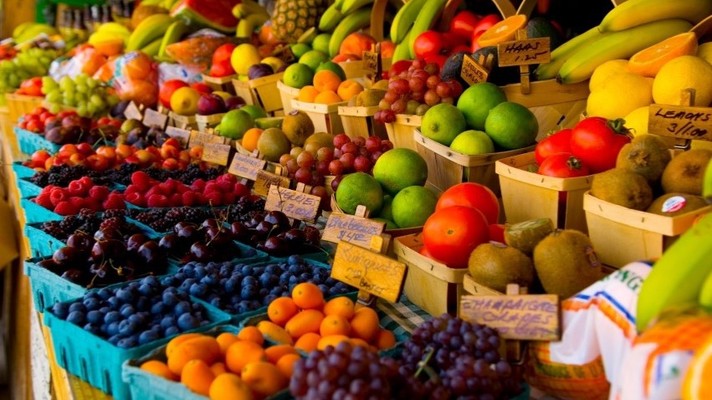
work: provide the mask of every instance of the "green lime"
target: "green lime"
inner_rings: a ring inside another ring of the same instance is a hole
[[[302,43],[298,43],[290,45],[290,48],[295,57],[299,58],[300,57],[307,52],[312,50],[312,49],[308,44]]]
[[[388,230],[394,229],[398,229],[398,226],[391,220],[383,218],[378,217],[376,218],[370,218],[375,221],[384,222],[385,224],[385,229]]]
[[[373,175],[387,193],[394,195],[404,188],[415,185],[421,186],[426,182],[428,175],[428,168],[424,159],[415,151],[405,148],[396,148],[383,153],[376,162],[373,168]]]
[[[241,109],[236,110],[231,110],[224,115],[220,123],[216,128],[216,132],[221,136],[233,139],[240,139],[247,130],[254,127],[254,121],[251,115]]]
[[[494,144],[489,136],[485,132],[476,130],[468,130],[458,135],[453,141],[450,146],[451,149],[465,155],[477,155],[491,153],[495,152]]]
[[[267,115],[263,108],[257,105],[245,105],[239,108],[239,109],[251,115],[253,119],[263,118],[267,117]]]
[[[372,214],[378,214],[382,206],[383,198],[383,192],[381,187],[377,181],[371,175],[361,172],[345,175],[339,184],[335,195],[338,206],[347,214],[354,214],[358,205],[364,205]]]
[[[525,147],[534,143],[538,133],[538,122],[535,115],[527,108],[521,104],[510,102],[503,102],[491,109],[485,123],[485,132],[499,148],[506,150],[512,150]]]
[[[464,117],[461,111],[453,105],[446,103],[440,103],[428,109],[423,116],[421,126],[421,133],[426,137],[444,145],[449,146],[456,136],[467,129],[467,125]]]
[[[385,194],[383,200],[382,207],[380,213],[376,216],[387,220],[393,220],[392,207],[392,205],[393,197],[387,194]]]
[[[473,85],[466,89],[461,95],[457,103],[457,107],[464,115],[469,127],[478,130],[484,130],[485,121],[491,109],[497,105],[507,100],[505,94],[499,86],[489,82],[481,82]]]
[[[282,79],[285,85],[295,88],[301,89],[302,87],[313,84],[312,83],[314,73],[312,69],[308,66],[300,63],[296,63],[289,66],[285,69],[284,74]]]
[[[329,60],[328,54],[320,51],[315,50],[311,50],[299,57],[299,63],[304,64],[310,67],[314,72],[320,64]]]
[[[422,186],[411,186],[403,189],[394,197],[392,205],[393,217],[395,223],[402,228],[408,228],[422,226],[434,211],[438,199],[434,193]]]
[[[340,65],[339,64],[332,61],[327,61],[322,63],[316,68],[315,72],[318,72],[322,70],[329,70],[335,73],[340,77],[342,81],[347,79],[344,71]]]
[[[312,48],[326,54],[330,53],[329,52],[329,44],[331,37],[331,33],[322,33],[317,35],[312,42]]]

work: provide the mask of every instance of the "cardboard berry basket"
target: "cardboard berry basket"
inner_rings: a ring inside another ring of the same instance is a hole
[[[300,90],[299,88],[295,88],[288,86],[279,79],[276,84],[280,97],[283,107],[283,113],[286,114],[293,110],[292,102],[291,104],[292,99],[297,99],[299,94]]]
[[[206,74],[202,74],[203,82],[215,91],[223,91],[234,95],[234,87],[232,84],[232,80],[237,78],[237,74],[233,74],[228,76],[220,77],[214,77]]]
[[[344,131],[341,118],[339,116],[338,110],[340,106],[345,106],[348,102],[341,102],[333,104],[321,104],[304,102],[293,99],[291,101],[292,108],[306,113],[312,121],[314,125],[315,132],[327,132],[333,135],[341,133]]]
[[[387,135],[384,124],[379,123],[374,120],[374,116],[379,110],[378,106],[363,107],[361,106],[339,106],[338,111],[342,124],[344,133],[351,137],[362,136],[360,137],[376,136],[385,139]]]
[[[420,128],[422,120],[422,116],[405,114],[397,114],[394,122],[384,124],[387,132],[388,139],[393,143],[395,148],[407,148],[416,151],[416,144],[413,136],[416,130]]]
[[[283,115],[287,112],[284,108],[284,99],[280,94],[281,89],[277,89],[283,75],[283,71],[267,76],[246,81],[239,80],[233,78],[232,81],[236,95],[244,99],[247,104],[252,104],[260,106],[269,114],[273,116]]]
[[[557,228],[574,229],[587,233],[586,218],[583,208],[583,194],[590,189],[593,179],[593,175],[571,178],[563,178],[551,177],[538,174],[529,168],[536,168],[536,161],[534,152],[499,159],[495,163],[495,170],[498,176],[507,223],[515,223],[537,218],[549,218]]]

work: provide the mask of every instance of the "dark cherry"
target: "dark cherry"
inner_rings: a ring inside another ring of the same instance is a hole
[[[216,226],[211,226],[213,227],[209,227],[205,228],[205,236],[206,240],[211,240],[215,238],[218,234],[224,230],[223,228]]]
[[[126,243],[126,250],[130,252],[136,252],[140,246],[150,239],[147,236],[141,233],[132,234],[128,239]]]
[[[74,283],[78,284],[82,284],[84,280],[84,274],[81,270],[73,268],[66,271],[61,275],[61,277]]]
[[[264,217],[264,221],[268,222],[277,227],[276,229],[280,232],[288,230],[290,226],[290,222],[287,216],[283,213],[279,211],[268,211]]]
[[[193,228],[197,227],[193,224],[188,222],[182,221],[174,225],[173,229],[174,233],[178,233],[181,230],[187,227],[191,227]]]
[[[220,225],[216,219],[212,218],[208,218],[201,223],[200,228],[205,228],[205,229],[213,227],[218,228]]]
[[[117,229],[113,228],[104,228],[106,229],[97,230],[94,235],[94,239],[97,241],[112,240],[123,240],[121,233]]]
[[[217,232],[215,236],[210,239],[210,243],[220,246],[225,245],[229,243],[233,240],[233,236],[229,231],[225,230],[221,230]]]
[[[257,233],[260,237],[265,238],[271,233],[273,233],[273,231],[274,225],[271,223],[266,221],[262,221],[257,225],[255,229]]]
[[[74,248],[84,253],[88,253],[91,249],[95,240],[89,235],[83,232],[76,232],[67,238],[67,246]]]
[[[190,255],[192,260],[201,262],[208,261],[214,257],[214,253],[211,248],[204,243],[200,242],[196,242],[191,245],[190,250]]]
[[[198,236],[198,229],[194,226],[189,225],[177,231],[176,233],[179,240],[186,242],[186,243],[195,240]]]
[[[68,266],[79,261],[80,256],[81,252],[75,248],[66,246],[57,250],[53,254],[52,259],[57,265],[62,266]]]
[[[68,269],[65,266],[60,265],[54,261],[54,259],[50,258],[38,262],[37,265],[50,271],[56,274],[62,275],[61,274]]]
[[[249,240],[250,235],[250,231],[245,225],[240,222],[233,222],[230,227],[230,231],[232,235],[235,240],[244,241]]]
[[[177,248],[179,241],[178,236],[174,233],[169,233],[160,239],[158,244],[160,248],[166,251],[171,251]]]
[[[307,226],[303,229],[306,236],[306,241],[310,244],[314,245],[315,246],[319,246],[321,241],[321,235],[318,229],[312,226]]]
[[[146,263],[150,264],[156,262],[162,262],[162,253],[158,245],[155,241],[149,240],[140,246],[138,250],[138,254],[141,258]]]
[[[252,217],[246,224],[247,227],[252,229],[256,227],[259,223],[263,221],[264,217],[264,215],[260,214],[256,214],[252,216]]]
[[[282,239],[278,237],[271,237],[266,239],[264,243],[257,247],[273,255],[279,255],[277,256],[286,255],[289,251],[289,247],[286,242]]]
[[[290,245],[295,246],[299,246],[303,244],[306,240],[306,236],[305,232],[301,230],[296,228],[292,228],[284,233],[283,237]]]
[[[101,241],[96,241],[92,248],[90,256],[92,260],[99,262],[111,260],[117,262],[125,258],[126,254],[126,247],[123,242],[116,240],[103,240]]]

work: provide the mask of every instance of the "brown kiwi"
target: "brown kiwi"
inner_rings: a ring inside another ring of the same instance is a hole
[[[684,214],[704,207],[708,205],[701,196],[692,195],[681,193],[669,193],[658,197],[651,204],[647,210],[647,212],[670,217]]]
[[[695,195],[701,195],[702,191],[703,179],[706,167],[712,157],[712,151],[705,149],[693,149],[681,153],[677,155],[672,159],[663,172],[661,181],[663,189],[666,193],[683,193]]]
[[[661,176],[666,166],[671,161],[671,155],[666,143],[657,136],[649,134],[644,134],[636,136],[630,143],[623,146],[618,155],[616,167],[626,169],[641,175],[650,182],[656,182]]]
[[[284,116],[282,124],[282,131],[291,143],[296,146],[302,146],[308,137],[315,133],[315,128],[313,123],[309,116],[304,111],[294,110]]]
[[[605,201],[625,207],[638,210],[646,210],[651,203],[653,198],[652,190],[646,179],[642,176],[634,172],[625,169],[615,168],[595,175],[594,176],[591,187],[591,195]]]
[[[474,249],[470,255],[468,263],[468,269],[472,277],[475,281],[492,289],[502,292],[506,292],[506,286],[510,283],[515,283],[524,287],[530,287],[534,280],[534,268],[531,259],[518,249],[494,242],[480,244]]]

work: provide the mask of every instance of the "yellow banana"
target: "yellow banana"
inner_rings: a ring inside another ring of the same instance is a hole
[[[36,24],[35,22],[25,22],[18,25],[18,26],[13,29],[12,36],[14,38],[21,36],[23,32],[32,26]]]
[[[409,0],[399,9],[394,18],[390,30],[390,37],[392,42],[399,45],[407,36],[420,11],[427,0]]]
[[[45,34],[49,36],[55,35],[59,32],[52,26],[45,24],[38,23],[34,23],[24,29],[23,29],[19,36],[13,38],[16,43],[22,43],[33,39],[42,34]]]
[[[271,18],[269,14],[265,13],[257,13],[253,14],[249,14],[245,19],[248,20],[253,23],[254,27],[254,29],[258,29],[260,27],[265,23]]]
[[[589,45],[600,38],[602,35],[596,26],[589,30],[575,37],[564,43],[552,51],[550,62],[546,64],[540,64],[534,72],[534,74],[537,80],[543,80],[555,78],[561,67],[573,54]]]
[[[683,19],[688,21],[694,25],[712,13],[712,0],[628,0],[614,8],[604,17],[598,28],[603,32],[620,31],[651,22],[668,19]]]
[[[253,22],[247,19],[241,19],[238,23],[236,30],[236,37],[241,38],[250,38],[254,32],[255,26]]]
[[[364,28],[370,24],[371,7],[363,7],[355,12],[347,15],[339,24],[335,29],[329,42],[329,54],[331,58],[338,54],[340,46],[344,39],[350,34]]]
[[[155,40],[164,36],[167,30],[174,21],[173,18],[166,14],[155,14],[146,18],[138,25],[129,38],[126,49],[126,52],[141,49]]]
[[[152,57],[156,57],[159,53],[161,46],[163,38],[158,38],[142,48],[141,49],[142,52]]]
[[[340,6],[340,10],[344,15],[349,14],[365,6],[370,6],[375,0],[344,0]]]
[[[103,33],[119,35],[126,37],[130,36],[131,32],[125,25],[118,23],[114,22],[102,23],[97,29],[96,32]]]
[[[641,50],[679,33],[688,31],[691,27],[690,23],[680,18],[653,22],[622,31],[611,33],[596,40],[589,45],[578,49],[561,67],[556,79],[563,83],[575,83],[584,81],[590,78],[595,68],[607,61],[615,59],[626,59]]]
[[[446,0],[428,0],[419,11],[416,19],[409,33],[408,41],[411,55],[412,57],[414,54],[414,43],[417,37],[422,33],[432,28],[432,27],[439,17],[447,2]]]
[[[708,204],[712,204],[712,162],[709,162],[706,168],[703,181],[703,187],[702,194]]]
[[[319,30],[325,32],[331,32],[339,23],[344,17],[343,13],[339,9],[337,3],[332,3],[325,11],[320,18],[318,26]]]
[[[664,310],[672,306],[688,304],[698,301],[706,280],[712,271],[712,243],[709,239],[712,235],[712,213],[708,213],[682,235],[668,248],[654,265],[649,275],[644,282],[639,295],[637,304],[636,323],[638,331],[642,331]]]
[[[394,51],[392,58],[392,62],[396,62],[402,60],[410,59],[410,49],[407,41],[403,41],[396,45]]]

